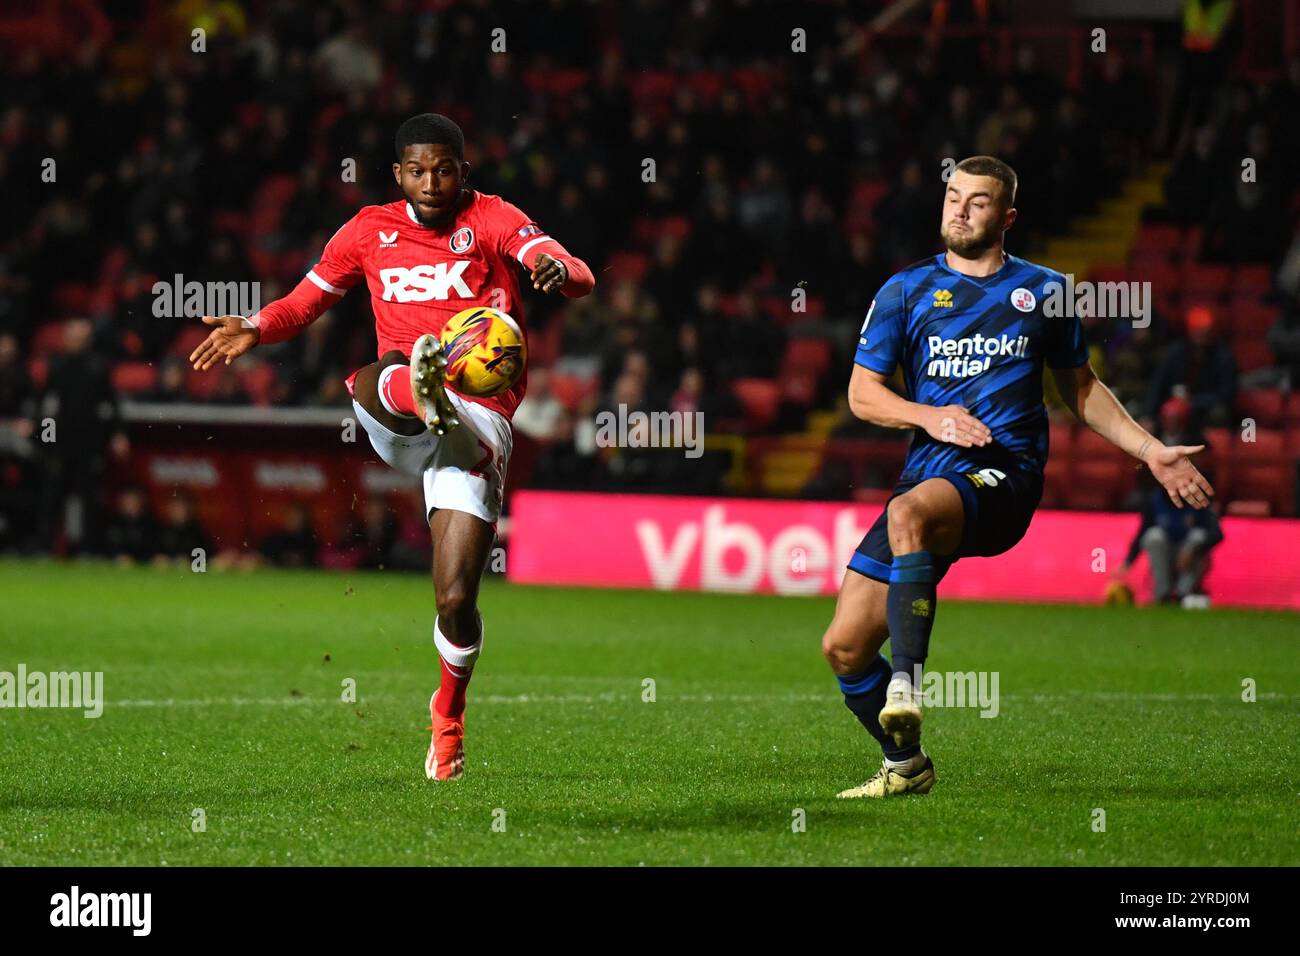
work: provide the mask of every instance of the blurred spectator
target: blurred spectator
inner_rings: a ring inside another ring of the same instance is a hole
[[[1156,603],[1187,603],[1188,597],[1204,597],[1203,579],[1209,568],[1211,551],[1224,539],[1215,508],[1194,509],[1174,506],[1164,488],[1143,469],[1141,522],[1117,575],[1127,577],[1139,552],[1145,552],[1149,560]],[[1167,444],[1201,444],[1201,434],[1191,431],[1191,405],[1181,398],[1169,398],[1160,410],[1161,438]]]
[[[102,553],[120,563],[129,564],[148,561],[160,552],[157,525],[153,518],[143,491],[137,488],[127,488],[119,494],[116,508],[104,532]]]
[[[176,559],[188,565],[195,559],[194,549],[201,550],[205,562],[212,553],[211,541],[196,516],[194,502],[191,496],[183,492],[177,492],[167,500],[163,510],[163,520],[157,532],[155,553],[167,559]]]
[[[1236,388],[1236,366],[1230,347],[1217,335],[1213,310],[1203,306],[1194,306],[1186,312],[1187,335],[1171,343],[1167,348],[1150,384],[1144,411],[1146,422],[1154,423],[1156,414],[1170,396],[1184,392],[1190,403],[1190,414],[1194,428],[1229,425]]]
[[[268,535],[261,544],[260,551],[263,557],[272,564],[285,567],[315,567],[318,563],[318,538],[308,509],[302,502],[293,502],[286,508],[282,530]]]
[[[554,436],[565,413],[563,406],[550,391],[550,370],[545,368],[530,369],[527,394],[516,410],[513,421],[515,431],[541,441],[547,441]]]
[[[1281,310],[1278,318],[1268,330],[1267,342],[1277,359],[1275,367],[1269,370],[1265,380],[1251,383],[1262,385],[1270,385],[1291,391],[1300,390],[1300,291],[1288,298]]]
[[[37,431],[43,471],[41,513],[41,537],[46,548],[54,549],[60,542],[67,551],[76,551],[93,540],[103,478],[110,454],[122,459],[129,449],[125,434],[121,429],[117,398],[110,381],[107,363],[92,351],[93,329],[86,319],[72,319],[63,325],[64,352],[52,359],[45,389],[39,405]]]

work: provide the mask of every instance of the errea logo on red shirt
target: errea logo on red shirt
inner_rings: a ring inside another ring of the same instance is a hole
[[[470,260],[460,260],[453,263],[440,262],[435,265],[418,265],[409,269],[402,267],[387,268],[379,270],[379,277],[383,285],[383,300],[403,303],[450,299],[453,293],[460,298],[473,298],[474,294],[461,277],[470,264]]]

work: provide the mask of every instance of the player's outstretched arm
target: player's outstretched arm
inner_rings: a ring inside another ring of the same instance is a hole
[[[1164,488],[1173,504],[1180,508],[1186,503],[1197,509],[1206,507],[1214,493],[1212,486],[1192,463],[1189,457],[1204,450],[1204,446],[1165,446],[1135,421],[1104,383],[1097,378],[1090,365],[1086,363],[1078,368],[1052,369],[1053,376],[1065,402],[1077,418],[1108,441],[1144,463]]]
[[[267,305],[252,317],[233,316],[204,316],[202,322],[214,328],[209,337],[189,356],[194,369],[203,371],[222,361],[227,365],[258,344],[271,344],[287,340],[318,318],[341,298],[345,290],[332,287],[322,288],[322,282],[312,271],[288,295]]]
[[[938,407],[912,402],[895,393],[887,384],[888,376],[860,365],[855,365],[850,381],[848,398],[851,410],[856,417],[882,427],[895,428],[923,428],[933,439],[963,447],[980,447],[992,442],[992,431],[962,406],[952,405]]]
[[[209,369],[222,359],[229,366],[234,360],[257,345],[260,340],[260,330],[243,316],[227,315],[223,316],[202,316],[202,322],[214,328],[207,338],[188,357],[194,369],[201,371]]]

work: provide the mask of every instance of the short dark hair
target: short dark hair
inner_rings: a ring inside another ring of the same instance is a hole
[[[432,113],[424,113],[412,117],[403,122],[398,129],[395,138],[395,147],[397,159],[400,163],[405,148],[410,145],[421,144],[438,144],[450,146],[456,159],[463,159],[464,151],[464,136],[460,127],[452,120],[444,115]]]
[[[955,170],[964,172],[969,175],[990,177],[999,181],[1003,187],[1007,209],[1014,205],[1018,184],[1017,174],[1008,164],[992,156],[981,155],[966,158],[956,165]]]

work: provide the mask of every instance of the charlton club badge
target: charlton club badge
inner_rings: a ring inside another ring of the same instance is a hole
[[[472,230],[468,227],[463,227],[454,232],[449,241],[449,246],[452,252],[458,254],[462,254],[468,251],[472,247],[474,240],[474,235]]]

